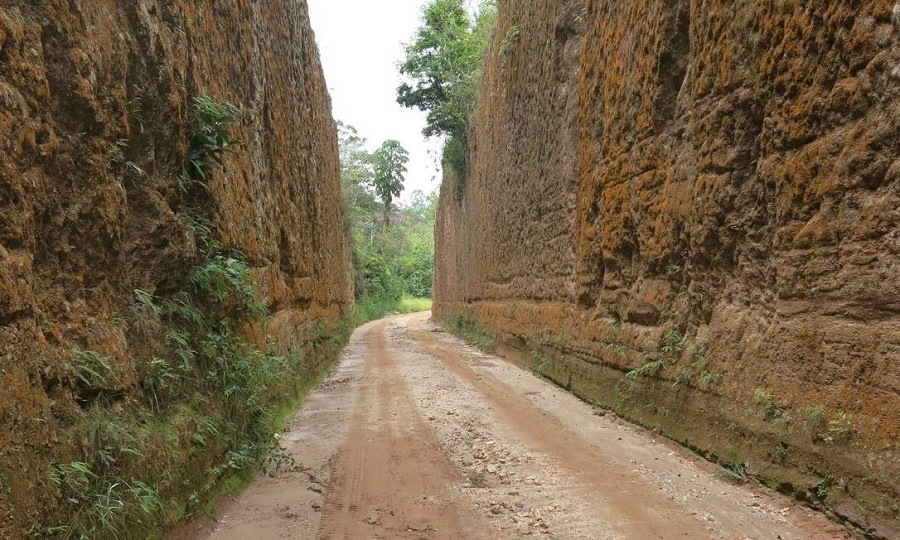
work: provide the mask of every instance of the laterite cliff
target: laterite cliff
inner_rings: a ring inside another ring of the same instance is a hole
[[[664,0],[617,2],[608,0],[501,2],[497,31],[485,71],[472,136],[468,178],[445,177],[437,222],[436,315],[467,312],[483,330],[496,333],[508,350],[581,397],[610,408],[721,461],[737,476],[749,474],[851,521],[875,536],[898,534],[900,491],[900,166],[900,5],[893,0],[813,2],[761,0],[750,2]]]
[[[239,434],[229,449],[209,440],[235,423],[228,419],[202,433],[201,422],[241,411],[213,410],[232,396],[218,392],[214,376],[231,376],[230,365],[196,367],[190,362],[238,362],[224,351],[249,351],[236,336],[291,358],[320,350],[352,303],[347,246],[340,206],[338,149],[335,125],[304,0],[135,1],[46,1],[5,0],[0,8],[0,418],[0,537],[55,533],[78,536],[72,523],[94,523],[89,501],[66,500],[66,489],[94,485],[94,477],[66,464],[86,462],[98,476],[124,475],[112,492],[141,481],[153,487],[164,500],[203,502],[195,483],[215,480],[217,460],[243,450]],[[225,153],[223,166],[208,175],[202,187],[182,190],[185,164],[192,149],[192,105],[200,95],[237,104],[243,111],[230,129],[243,145]],[[188,278],[205,257],[200,238],[217,252],[244,261],[271,316],[266,320],[234,316],[220,296],[204,301]],[[322,359],[307,356],[297,378],[314,377]],[[264,393],[266,399],[280,404],[295,387]],[[200,320],[191,330],[172,313],[184,307],[180,317]],[[194,399],[192,385],[204,385],[210,398]],[[185,508],[174,503],[158,513],[170,516]],[[131,454],[106,456],[127,444],[133,447]],[[200,336],[199,327],[220,341]],[[48,529],[67,522],[71,529]]]

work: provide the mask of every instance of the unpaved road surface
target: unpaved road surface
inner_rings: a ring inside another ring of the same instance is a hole
[[[363,326],[354,333],[337,369],[310,397],[282,437],[285,447],[302,466],[302,470],[259,480],[238,497],[222,505],[217,519],[180,529],[179,537],[226,539],[294,538],[299,539],[484,539],[533,537],[617,539],[685,538],[744,539],[819,539],[850,538],[835,524],[777,494],[754,485],[734,485],[721,476],[716,467],[642,429],[597,411],[556,387],[500,358],[477,351],[434,326],[426,313],[391,318]]]

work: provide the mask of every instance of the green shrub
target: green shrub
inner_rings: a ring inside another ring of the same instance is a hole
[[[225,153],[243,144],[240,140],[232,136],[231,127],[237,120],[240,115],[240,108],[226,101],[217,101],[207,96],[199,96],[194,99],[192,107],[192,125],[191,144],[183,175],[183,188],[187,189],[193,185],[206,185],[208,174],[222,165]]]
[[[507,56],[511,52],[513,47],[517,44],[520,38],[520,28],[517,26],[512,26],[507,29],[500,47],[500,54],[503,56]]]
[[[64,370],[89,388],[98,388],[107,384],[108,380],[115,375],[113,367],[108,358],[97,352],[78,349],[70,350],[71,360],[63,365]]]
[[[193,271],[189,278],[195,292],[205,295],[220,303],[228,299],[233,299],[238,307],[258,317],[263,317],[267,315],[267,307],[257,294],[251,279],[249,266],[242,259],[221,255],[214,255]]]

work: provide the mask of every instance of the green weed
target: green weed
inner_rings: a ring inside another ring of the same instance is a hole
[[[693,362],[697,368],[705,367],[707,362],[706,358],[706,354],[708,350],[708,342],[702,341],[696,344],[693,351],[692,356]]]
[[[126,171],[134,175],[138,178],[144,178],[147,176],[147,172],[141,167],[137,163],[130,161],[125,162],[126,167]]]
[[[816,428],[821,426],[825,423],[826,415],[826,410],[824,406],[820,405],[810,406],[805,409],[806,413],[805,420],[808,426],[812,428]]]
[[[456,312],[446,316],[443,321],[446,328],[452,333],[480,349],[486,351],[492,351],[496,345],[496,337],[493,335],[480,330],[478,320],[474,317],[464,312]]]
[[[69,509],[71,519],[66,525],[51,527],[55,534],[61,534],[65,538],[122,537],[128,528],[143,524],[150,526],[163,510],[163,504],[157,491],[151,486],[143,482],[133,479],[128,481],[97,475],[87,463],[75,461],[68,464],[54,466],[50,472],[49,479],[60,491]]]
[[[853,434],[854,430],[852,415],[839,410],[832,419],[828,421],[827,435],[825,437],[825,442],[832,443],[842,441],[848,439]]]
[[[627,378],[633,379],[637,379],[645,377],[655,377],[661,372],[665,365],[664,360],[658,359],[654,359],[648,356],[644,358],[644,363],[639,368],[629,371],[626,375]]]
[[[790,449],[788,445],[782,442],[778,442],[772,454],[772,461],[775,463],[783,463],[789,454]]]
[[[210,172],[221,166],[226,153],[242,145],[240,140],[232,136],[231,127],[238,119],[241,113],[238,107],[226,101],[217,101],[207,96],[199,96],[194,99],[192,108],[193,122],[190,152],[188,156],[183,175],[182,189],[186,191],[196,184],[205,187]]]
[[[831,482],[827,479],[823,479],[815,486],[814,491],[816,497],[822,500],[826,499],[830,495],[831,491]]]
[[[701,389],[707,390],[715,381],[715,375],[709,371],[705,370],[701,372],[699,378],[699,382]]]
[[[97,352],[78,349],[72,349],[70,352],[72,358],[71,361],[63,364],[63,369],[89,388],[98,388],[103,386],[107,383],[108,379],[114,376],[114,370],[108,358]]]
[[[684,350],[684,346],[685,336],[680,332],[676,330],[673,330],[664,335],[659,345],[659,352],[672,362],[678,358]]]
[[[547,368],[552,365],[550,359],[545,356],[535,349],[532,349],[530,352],[531,357],[538,363],[536,367],[532,371],[537,375],[543,377]]]
[[[618,382],[617,383],[614,388],[614,392],[619,401],[618,406],[621,407],[626,402],[630,400],[634,397],[637,387],[636,381],[632,378],[627,378],[626,378]]]
[[[521,32],[519,26],[510,26],[506,32],[500,47],[500,55],[505,56],[511,52],[513,47],[517,44],[521,36]]]
[[[691,368],[684,366],[679,366],[675,374],[672,386],[675,387],[691,379],[693,375]]]
[[[134,289],[133,291],[138,300],[139,303],[148,307],[158,316],[162,316],[166,310],[156,304],[153,295],[146,291],[139,289]]]
[[[257,294],[251,279],[249,266],[242,259],[220,255],[214,255],[194,270],[189,279],[196,292],[209,296],[219,303],[230,298],[236,299],[238,306],[246,310],[257,317],[263,317],[268,314],[267,307]]]
[[[400,301],[398,307],[398,311],[402,313],[412,313],[428,311],[432,308],[432,300],[429,298],[415,298],[404,296]]]
[[[619,318],[614,318],[612,322],[607,326],[606,333],[607,339],[611,341],[617,338],[621,331],[621,322]]]
[[[766,391],[762,388],[757,388],[754,393],[755,400],[762,405],[763,419],[775,421],[782,419],[785,413],[786,408],[778,403],[776,397],[771,393]]]
[[[158,412],[162,409],[161,396],[180,381],[181,376],[171,365],[169,361],[157,357],[153,357],[148,364],[148,374],[140,383],[142,387],[150,398],[150,407]],[[182,371],[187,371],[187,365],[182,358]]]
[[[746,481],[746,469],[743,463],[721,463],[720,468],[721,472],[728,478],[740,482]]]

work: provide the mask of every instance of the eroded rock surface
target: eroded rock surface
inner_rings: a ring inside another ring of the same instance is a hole
[[[875,532],[897,527],[900,423],[900,160],[900,5],[893,1],[808,3],[798,2],[587,1],[500,3],[499,25],[486,70],[474,129],[472,166],[466,179],[445,177],[437,230],[436,312],[441,316],[465,310],[561,385],[813,502],[826,505]]]
[[[60,430],[79,415],[59,368],[74,347],[107,355],[121,375],[115,384],[123,391],[138,383],[136,363],[153,348],[135,335],[135,288],[170,299],[188,289],[187,276],[199,255],[179,182],[189,148],[191,100],[204,95],[238,104],[244,111],[232,132],[244,146],[226,155],[224,166],[208,180],[216,240],[243,253],[273,315],[266,329],[275,346],[287,350],[303,344],[309,322],[337,322],[352,302],[347,246],[341,213],[336,129],[304,0],[194,2],[179,0],[37,2],[6,0],[0,8],[0,386],[0,537],[17,534],[23,524],[39,523],[48,503],[47,464],[71,461],[76,442],[60,440]],[[259,327],[249,327],[248,336],[259,343],[266,339]]]

